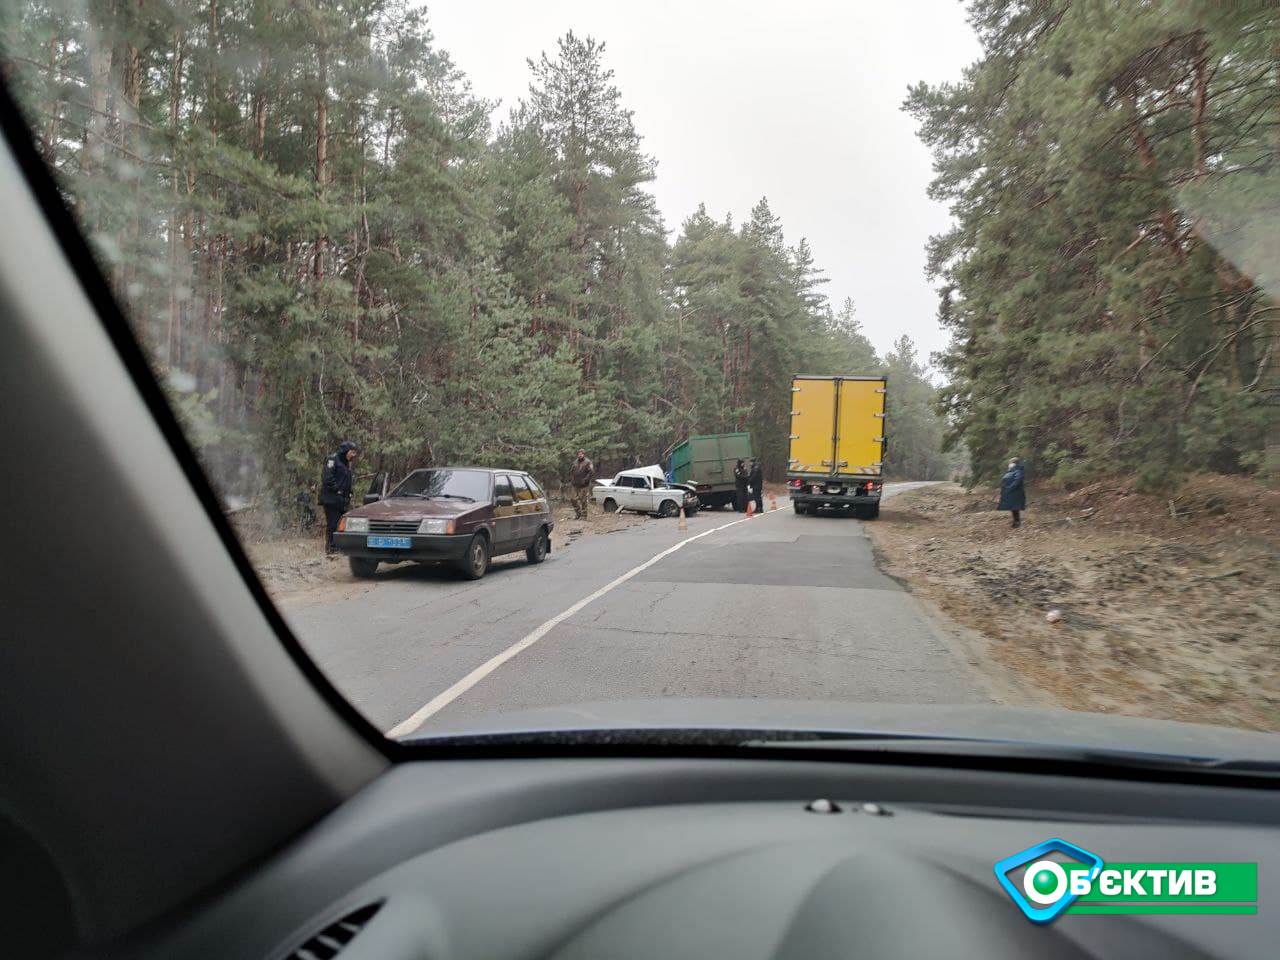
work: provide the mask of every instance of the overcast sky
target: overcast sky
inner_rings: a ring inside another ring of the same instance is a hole
[[[925,240],[947,226],[947,211],[924,195],[931,173],[929,151],[916,139],[913,121],[899,109],[909,83],[955,80],[980,51],[958,0],[783,2],[779,0],[637,0],[633,2],[542,0],[436,0],[427,4],[438,46],[448,51],[482,97],[502,100],[495,121],[528,91],[527,59],[555,49],[556,39],[570,29],[606,42],[606,60],[658,172],[651,188],[672,237],[701,201],[716,219],[730,213],[739,224],[761,196],[766,196],[791,245],[806,236],[830,281],[826,289],[834,305],[852,296],[865,331],[880,351],[906,331],[925,355],[946,345],[935,320],[936,296],[923,273]]]

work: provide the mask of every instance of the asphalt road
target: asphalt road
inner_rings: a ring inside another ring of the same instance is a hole
[[[656,520],[610,533],[585,537],[534,567],[521,554],[499,560],[481,582],[460,581],[450,570],[410,565],[386,569],[354,595],[286,604],[283,610],[299,638],[340,690],[383,730],[458,728],[471,719],[506,711],[606,700],[669,696],[840,700],[891,703],[990,703],[982,678],[955,653],[945,634],[911,596],[877,569],[862,521],[837,516],[797,516],[784,505],[740,523],[740,515],[722,511],[701,512],[680,532],[676,520]],[[565,616],[573,607],[627,573],[632,576]],[[689,541],[636,573],[634,570],[683,541]],[[889,484],[886,498],[915,485]]]

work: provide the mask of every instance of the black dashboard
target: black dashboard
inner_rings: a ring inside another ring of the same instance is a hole
[[[1267,865],[1280,861],[1273,792],[1260,790],[967,770],[786,760],[585,758],[433,761],[397,765],[225,894],[170,919],[143,939],[111,946],[111,957],[229,957],[280,960],[451,960],[455,958],[768,958],[973,956],[978,957],[1256,957],[1270,955],[1280,909]],[[1049,927],[1028,923],[996,883],[992,866],[999,858],[1049,837],[1061,837],[1121,860],[1258,861],[1260,901],[1255,916],[1065,916]]]

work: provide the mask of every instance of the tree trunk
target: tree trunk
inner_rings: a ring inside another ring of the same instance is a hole
[[[328,137],[327,122],[328,115],[327,92],[328,59],[326,46],[321,45],[318,50],[318,70],[316,100],[316,115],[315,174],[318,195],[323,198],[327,172],[327,141]],[[324,261],[327,242],[327,236],[322,234],[317,237],[314,258],[314,275],[316,280],[322,279],[324,270]]]
[[[93,174],[101,167],[104,156],[110,71],[112,64],[112,52],[109,46],[97,44],[90,49],[89,56],[90,87],[89,98],[91,111],[87,123],[81,161],[81,168],[85,174]]]
[[[170,174],[172,198],[168,228],[168,318],[166,336],[166,364],[172,368],[175,363],[175,344],[180,325],[180,305],[178,295],[178,279],[179,219],[180,215],[179,196],[179,168],[178,155],[181,132],[179,128],[184,50],[182,28],[176,27],[173,36],[174,49],[171,61],[169,110],[170,158]]]
[[[58,131],[62,99],[55,94],[48,109],[48,115],[41,144],[46,163],[52,168],[57,168],[57,145],[60,139]],[[59,55],[62,45],[61,39],[55,35],[50,37],[48,45],[47,70],[50,84],[57,90],[59,86]]]

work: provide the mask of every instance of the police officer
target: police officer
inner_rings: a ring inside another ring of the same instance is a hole
[[[748,495],[749,472],[742,459],[737,459],[733,473],[735,484],[735,501],[734,505],[737,512],[745,512]]]
[[[348,509],[352,493],[353,479],[352,467],[358,455],[358,447],[350,441],[343,441],[335,453],[326,458],[322,476],[322,487],[319,499],[324,508],[326,516],[326,554],[332,556],[335,551],[333,537],[341,517]]]
[[[755,503],[755,513],[763,513],[763,470],[757,459],[752,458],[748,476],[753,499]]]

